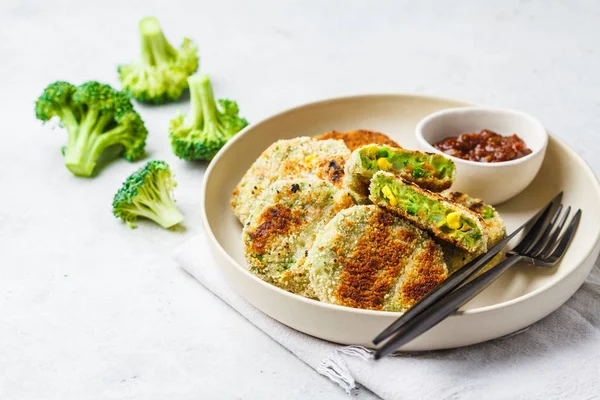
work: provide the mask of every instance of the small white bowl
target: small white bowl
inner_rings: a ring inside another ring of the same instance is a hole
[[[461,107],[442,110],[429,115],[418,123],[416,129],[416,138],[422,150],[442,154],[454,161],[456,166],[456,179],[451,189],[469,194],[470,196],[480,198],[489,204],[495,205],[506,201],[523,191],[531,183],[538,172],[544,158],[548,141],[548,135],[544,127],[537,119],[520,111],[483,107]],[[465,160],[448,155],[435,148],[433,144],[445,138],[465,133],[480,132],[483,128],[505,136],[516,133],[532,151],[529,155],[515,160],[492,163],[487,163]]]

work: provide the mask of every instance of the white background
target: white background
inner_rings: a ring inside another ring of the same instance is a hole
[[[34,102],[47,84],[58,79],[78,84],[91,79],[118,85],[116,65],[138,58],[137,21],[150,14],[159,17],[168,38],[177,45],[185,34],[200,46],[201,71],[211,74],[217,96],[238,100],[242,113],[251,123],[287,107],[325,97],[370,92],[414,92],[463,99],[495,106],[517,108],[537,116],[556,135],[578,151],[600,173],[600,3],[589,1],[544,2],[540,1],[219,1],[33,1],[1,0],[0,5],[0,355],[0,399],[54,399],[347,398],[339,388],[310,369],[187,276],[170,258],[174,248],[201,230],[199,198],[205,165],[181,162],[170,153],[167,134],[168,120],[180,109],[186,111],[187,102],[158,107],[137,106],[149,129],[148,158],[169,161],[180,183],[175,196],[186,217],[184,229],[172,233],[146,222],[133,231],[111,216],[111,199],[127,175],[143,164],[116,160],[91,179],[74,178],[64,167],[60,150],[67,135],[41,126],[34,116]]]

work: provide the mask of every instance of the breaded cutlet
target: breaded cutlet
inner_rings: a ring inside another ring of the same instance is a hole
[[[506,228],[504,222],[497,211],[491,206],[484,203],[481,199],[473,198],[461,192],[448,190],[441,192],[442,196],[446,197],[480,215],[483,221],[487,232],[488,240],[488,248],[491,248],[506,237]],[[450,273],[452,273],[459,269],[479,255],[481,253],[470,253],[456,247],[448,243],[441,241],[444,257]],[[499,252],[486,266],[482,272],[486,271],[499,263],[504,257],[504,252]]]
[[[350,157],[350,152],[341,140],[324,140],[320,141],[309,137],[300,137],[298,138],[278,141],[269,146],[253,164],[243,177],[232,194],[231,207],[242,224],[246,223],[258,196],[270,185],[278,180],[308,177],[314,177],[330,183],[337,187],[342,187],[344,172],[343,168],[346,161]]]
[[[438,192],[450,187],[454,181],[455,169],[454,162],[440,154],[428,153],[412,150],[391,147],[387,145],[370,144],[359,148],[353,151],[345,166],[345,184],[351,191],[364,198],[368,197],[370,180],[377,171],[386,171],[418,185],[429,190]]]
[[[312,177],[278,181],[269,186],[258,198],[253,212],[250,216],[242,234],[244,250],[250,271],[264,280],[291,292],[308,297],[314,297],[309,281],[308,274],[304,266],[304,261],[317,233],[341,210],[353,206],[354,202],[348,192],[322,180]]]
[[[370,144],[383,144],[395,147],[400,148],[400,145],[383,133],[366,130],[356,130],[352,131],[346,132],[333,131],[325,133],[315,137],[318,140],[325,140],[332,139],[343,140],[346,146],[352,151],[353,151],[362,146]]]
[[[407,181],[388,172],[378,171],[371,180],[369,199],[375,204],[401,216],[440,239],[450,243],[470,253],[479,253],[487,251],[488,236],[481,216],[466,207],[436,193],[426,190],[411,182]]]
[[[306,268],[310,270],[310,280],[318,299],[324,302],[357,308],[390,311],[403,311],[409,308],[447,277],[447,270],[440,247],[427,233],[403,219],[375,205],[355,206],[341,211],[319,232],[305,262]]]

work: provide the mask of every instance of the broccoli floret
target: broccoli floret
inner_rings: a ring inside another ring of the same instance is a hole
[[[237,133],[249,124],[247,120],[238,116],[239,110],[236,102],[224,99],[218,101],[218,106],[215,100],[210,80],[207,74],[197,74],[188,79],[191,97],[191,109],[187,117],[180,114],[170,121],[169,130],[173,152],[180,158],[186,160],[209,160]]]
[[[118,66],[118,72],[123,88],[132,97],[143,102],[161,103],[178,99],[188,86],[187,78],[195,72],[199,65],[198,49],[189,38],[184,38],[179,50],[172,47],[166,39],[156,18],[149,17],[140,21],[139,28],[141,39],[142,57],[140,62]]]
[[[172,191],[177,186],[169,166],[165,161],[151,161],[128,177],[114,197],[113,204],[113,214],[128,224],[131,228],[135,228],[138,217],[148,218],[165,228],[171,227],[183,221],[184,217],[175,205],[172,196]]]
[[[134,109],[127,95],[114,89],[110,86],[93,81],[87,82],[77,87],[67,82],[58,81],[49,85],[38,99],[35,107],[36,117],[44,122],[57,117],[61,125],[66,129],[68,136],[67,146],[62,148],[67,168],[75,175],[86,177],[91,176],[101,154],[109,147],[115,145],[121,145],[124,149],[124,157],[131,162],[143,157],[145,142],[148,133],[140,116]]]

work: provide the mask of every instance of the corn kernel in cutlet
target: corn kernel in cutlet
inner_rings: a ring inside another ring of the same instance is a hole
[[[314,155],[310,155],[306,156],[304,160],[306,164],[307,163],[310,163],[317,157]]]
[[[394,195],[391,190],[389,186],[386,185],[381,189],[383,194],[389,200],[390,204],[390,205],[394,206],[398,204],[396,197]]]
[[[380,170],[389,171],[392,169],[393,165],[385,158],[380,158],[378,159],[377,160],[377,166],[378,166]]]
[[[452,229],[460,229],[462,224],[460,220],[461,218],[460,214],[457,212],[451,212],[446,216],[447,226]]]

